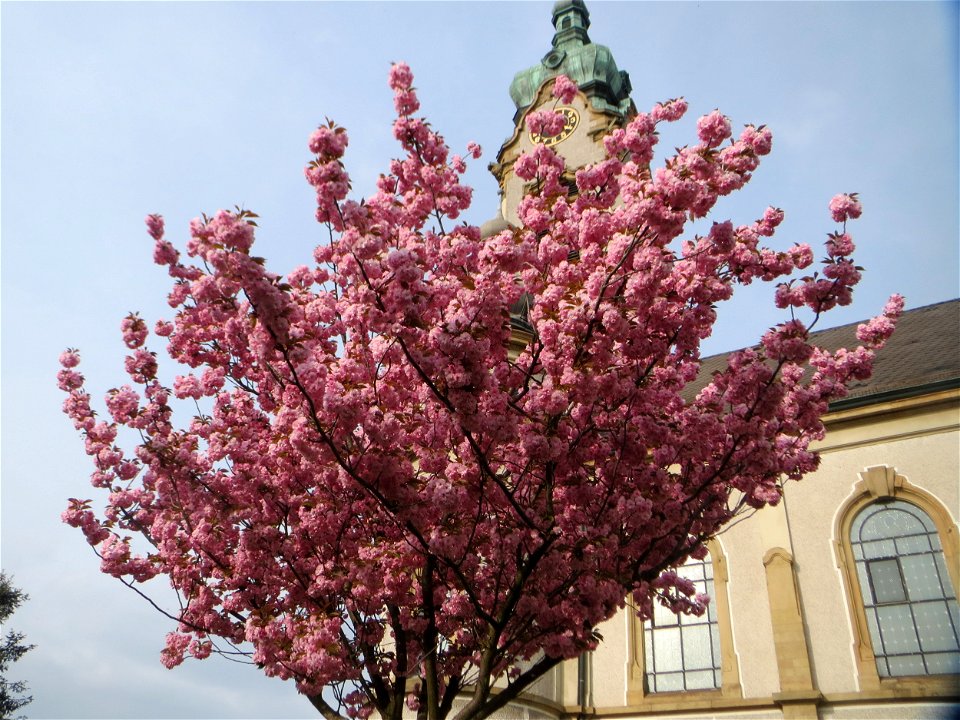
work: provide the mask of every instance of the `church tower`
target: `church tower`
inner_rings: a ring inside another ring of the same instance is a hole
[[[583,0],[558,0],[553,7],[552,19],[555,30],[551,48],[538,63],[516,74],[510,86],[510,94],[516,107],[514,132],[501,148],[491,170],[500,184],[501,202],[499,222],[487,223],[494,232],[507,225],[519,225],[516,209],[525,191],[524,182],[513,173],[513,165],[521,154],[532,149],[535,143],[545,143],[552,146],[565,160],[567,167],[565,178],[572,187],[575,170],[605,158],[602,138],[613,129],[623,125],[637,112],[630,96],[631,86],[628,74],[618,68],[608,47],[591,42],[588,32],[590,25],[589,12]],[[554,109],[564,114],[567,123],[559,135],[547,138],[532,135],[526,128],[525,119],[529,113],[541,109]],[[551,94],[554,78],[564,74],[577,84],[580,92],[568,106],[562,106]]]
[[[553,5],[552,20],[555,30],[551,48],[538,63],[516,74],[510,86],[510,95],[515,104],[514,131],[498,152],[497,161],[489,166],[500,187],[500,206],[497,216],[480,226],[482,235],[488,237],[508,228],[520,226],[517,208],[528,189],[525,181],[515,175],[512,167],[520,155],[533,149],[536,143],[550,144],[564,160],[566,167],[562,180],[568,187],[574,188],[576,170],[606,158],[603,139],[613,129],[624,126],[637,112],[630,97],[631,85],[627,72],[618,69],[609,47],[591,42],[588,31],[590,25],[589,14],[584,0],[559,0]],[[533,336],[533,329],[527,321],[527,312],[533,300],[525,295],[511,310],[511,351],[518,355]],[[565,127],[559,135],[545,138],[536,136],[526,129],[527,114],[541,109],[553,109],[565,115]],[[579,92],[569,105],[562,105],[552,95],[554,78],[563,74],[577,84]]]

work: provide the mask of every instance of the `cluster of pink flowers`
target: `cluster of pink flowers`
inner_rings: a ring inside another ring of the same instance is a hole
[[[143,345],[148,335],[148,330],[143,320],[136,313],[132,313],[123,320],[121,325],[124,341],[128,348],[134,349]]]
[[[697,130],[700,140],[709,147],[717,147],[730,137],[732,132],[730,120],[716,109],[714,112],[700,118],[697,123]]]
[[[565,75],[560,75],[555,78],[552,93],[553,97],[557,98],[561,102],[567,104],[571,103],[578,93],[579,89],[575,82]]]
[[[849,194],[838,194],[831,199],[829,206],[832,218],[837,222],[844,222],[849,219],[855,219],[861,216],[862,210],[862,206],[858,199],[857,193]]]
[[[654,121],[658,122],[663,121],[673,122],[678,120],[684,116],[689,106],[683,97],[669,100],[655,105],[650,114]]]
[[[861,280],[861,269],[850,259],[855,247],[852,237],[847,232],[834,232],[829,235],[825,245],[827,256],[821,272],[781,284],[776,288],[775,301],[780,308],[806,306],[818,314],[838,305],[847,305],[852,302],[853,288]],[[829,206],[833,220],[845,223],[848,218],[860,217],[862,208],[855,195],[837,195],[831,201]],[[878,342],[878,346],[885,342],[885,337]],[[882,317],[888,314],[889,306]]]
[[[889,338],[903,305],[897,296],[857,333],[863,347],[831,353],[811,345],[809,325],[836,304],[846,304],[860,276],[847,230],[830,235],[822,270],[791,282],[789,276],[814,262],[810,246],[764,247],[784,218],[781,209],[767,208],[753,224],[717,220],[704,237],[685,235],[690,219],[707,216],[719,198],[747,183],[772,144],[769,129],[750,126],[734,139],[729,119],[715,111],[697,122],[698,141],[651,169],[659,123],[678,121],[688,108],[682,99],[661,103],[606,137],[607,159],[577,171],[575,196],[561,182],[565,160],[542,143],[516,161],[512,170],[534,188],[517,209],[523,224],[482,240],[478,228],[452,222],[470,205],[471,191],[459,182],[467,165],[420,116],[410,68],[396,64],[389,74],[398,113],[393,130],[404,151],[364,203],[347,199],[351,181],[342,163],[348,133],[331,122],[311,134],[306,178],[316,191],[317,219],[328,228],[310,263],[278,276],[253,254],[256,214],[239,209],[193,220],[183,256],[165,237],[162,218],[147,216],[155,260],[171,275],[173,319],[156,322],[155,334],[185,371],[170,384],[161,384],[145,321],[132,314],[122,322],[129,381],[106,395],[109,422],[95,417],[73,349],[62,354],[58,385],[68,394],[64,406],[93,462],[92,484],[107,496],[100,512],[87,500],[72,500],[64,516],[101,554],[103,571],[138,583],[162,573],[185,600],[161,658],[167,667],[216,652],[215,639],[246,648],[267,674],[290,679],[321,708],[334,693],[354,718],[395,707],[438,708],[482,668],[465,713],[504,704],[556,663],[597,645],[596,627],[633,596],[643,617],[660,601],[678,612],[701,613],[707,600],[670,568],[704,553],[703,542],[746,508],[778,503],[784,478],[798,479],[818,465],[809,443],[823,435],[822,415],[847,384],[870,373],[873,352]],[[765,334],[756,348],[738,352],[694,398],[685,392],[700,370],[700,342],[711,333],[718,302],[754,280],[778,282],[777,306],[810,309],[810,320],[790,319]],[[510,309],[527,298],[533,337],[521,351],[510,351]],[[861,213],[855,196],[840,196],[829,208],[839,223]],[[557,131],[557,113],[530,112],[528,127],[545,135]],[[576,85],[560,77],[552,90],[561,102],[572,102]],[[182,428],[173,421],[177,398],[197,409]],[[125,427],[143,438],[130,453],[117,442]]]
[[[544,137],[550,137],[558,135],[564,128],[565,121],[564,116],[560,113],[549,109],[547,110],[540,110],[529,113],[526,117],[525,121],[530,132]]]

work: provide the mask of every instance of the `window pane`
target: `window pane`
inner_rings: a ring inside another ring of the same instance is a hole
[[[696,671],[686,673],[686,689],[690,690],[703,689],[712,689],[715,687],[714,682],[714,671]]]
[[[712,640],[713,666],[715,670],[719,670],[721,667],[721,650],[719,628],[719,623],[712,623],[710,627]],[[720,687],[718,683],[716,687]]]
[[[702,562],[698,561],[694,561],[693,563],[688,563],[677,569],[677,575],[695,582],[703,582],[705,578],[704,566]]]
[[[937,569],[933,556],[928,554],[904,557],[900,560],[905,582],[908,587],[911,601],[917,601],[933,599],[942,599],[944,595]]]
[[[920,652],[909,605],[904,604],[877,607],[877,613],[885,650],[888,655],[896,655]]]
[[[889,559],[868,561],[867,566],[876,603],[904,602],[907,598],[900,572],[898,560],[894,558]]]
[[[941,586],[947,590],[945,594],[948,598],[953,596],[952,589],[950,589],[950,576],[946,566],[942,552],[937,552],[934,556],[936,565],[941,583]]]
[[[654,687],[653,692],[666,692],[683,690],[683,674],[679,672],[675,673],[658,673],[654,679]]]
[[[660,602],[654,601],[654,610],[653,623],[655,627],[675,626],[679,623],[678,616],[669,609],[663,606]]]
[[[682,638],[683,656],[683,663],[686,670],[714,667],[713,662],[709,629],[709,625],[701,625],[696,627],[689,627],[684,629]]]
[[[868,606],[872,606],[876,604],[876,600],[873,596],[869,577],[867,573],[867,564],[864,562],[860,563],[857,563],[856,568],[860,587],[864,596],[864,600]]]
[[[871,539],[875,537],[891,537],[924,533],[928,530],[918,516],[918,509],[906,503],[900,502],[894,502],[887,505],[885,509],[875,514],[865,523],[863,531],[864,539]]]
[[[704,616],[711,622],[717,622],[715,595],[715,588],[713,580],[711,579],[707,581],[704,592],[709,598],[709,602],[707,606],[707,610]]]
[[[941,653],[925,654],[924,658],[926,662],[929,674],[960,674],[960,652],[952,652],[948,653]]]
[[[931,548],[929,539],[927,535],[911,535],[896,539],[896,544],[897,554],[901,556],[920,553],[929,553]]]
[[[864,555],[867,559],[895,557],[896,553],[896,548],[893,540],[876,540],[878,541],[867,542],[863,543],[863,549]]]
[[[683,669],[681,654],[681,637],[679,628],[657,628],[653,634],[655,672],[662,672],[679,671]]]
[[[957,638],[945,601],[921,603],[914,605],[914,615],[922,650],[926,652],[937,651],[948,651],[956,649],[958,645]]]
[[[874,607],[865,608],[870,635],[874,650],[874,654],[878,657],[886,655],[886,650],[883,644],[883,638],[880,632],[876,614],[878,610]]]
[[[924,675],[926,671],[921,654],[915,655],[893,656],[887,658],[889,669],[889,674],[894,677],[912,675]]]

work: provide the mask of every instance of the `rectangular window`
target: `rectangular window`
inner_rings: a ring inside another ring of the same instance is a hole
[[[653,618],[644,624],[645,678],[647,693],[716,689],[721,685],[721,664],[719,628],[712,601],[703,616],[678,615],[655,602]],[[677,569],[677,574],[694,582],[697,592],[713,596],[714,589],[712,564],[709,557],[702,561],[694,560]]]

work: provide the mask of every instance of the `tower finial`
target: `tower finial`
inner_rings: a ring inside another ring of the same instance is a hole
[[[515,120],[533,103],[540,88],[545,81],[562,74],[568,76],[589,99],[595,109],[624,118],[636,111],[629,96],[631,87],[627,73],[618,69],[609,48],[592,42],[587,33],[590,23],[590,14],[583,0],[557,0],[553,5],[552,20],[555,30],[551,48],[538,64],[516,74],[510,88],[510,94],[517,109]]]
[[[552,20],[556,31],[552,43],[554,47],[560,47],[573,43],[579,45],[585,45],[591,43],[587,33],[590,24],[588,11],[584,0],[557,0],[554,5],[552,13]]]

